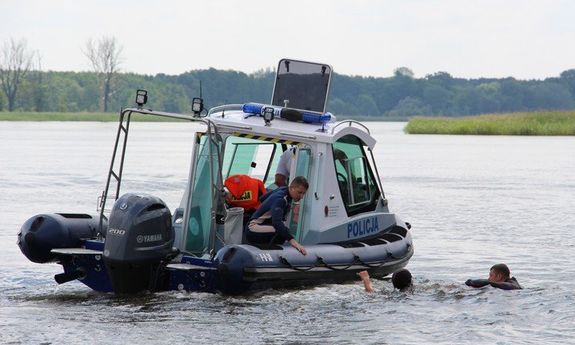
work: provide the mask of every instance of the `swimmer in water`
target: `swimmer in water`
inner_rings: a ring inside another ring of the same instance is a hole
[[[468,286],[476,288],[480,288],[489,285],[493,287],[505,290],[509,290],[522,289],[522,288],[516,279],[517,278],[511,277],[510,271],[507,265],[503,264],[497,264],[492,266],[490,270],[488,279],[469,279],[464,283]]]
[[[392,278],[392,283],[395,288],[401,291],[405,291],[412,287],[413,283],[412,280],[412,276],[410,272],[406,269],[402,269],[398,271],[393,273]],[[366,292],[373,292],[374,290],[370,280],[369,273],[365,270],[358,273],[358,275],[362,281]]]

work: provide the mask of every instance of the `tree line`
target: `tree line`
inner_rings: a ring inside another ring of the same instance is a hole
[[[134,105],[135,90],[146,89],[149,95],[148,106],[154,109],[172,112],[190,112],[191,98],[200,96],[200,82],[202,86],[202,94],[207,107],[228,103],[260,102],[270,103],[275,71],[268,69],[249,74],[235,71],[210,69],[189,71],[178,75],[121,73],[119,66],[121,59],[121,46],[112,38],[103,38],[98,41],[88,41],[85,52],[94,70],[87,72],[65,72],[45,71],[33,67],[31,55],[21,55],[27,50],[16,42],[5,45],[0,58],[0,81],[3,91],[0,95],[0,111],[75,112],[117,111],[123,107]],[[575,108],[575,69],[566,70],[558,76],[539,80],[519,80],[512,78],[486,78],[472,79],[456,78],[445,72],[439,72],[415,79],[408,67],[397,68],[393,76],[384,78],[353,76],[334,74],[328,108],[335,115],[402,118],[415,115],[442,116],[453,116],[539,110],[562,110]],[[21,57],[9,59],[11,53]]]

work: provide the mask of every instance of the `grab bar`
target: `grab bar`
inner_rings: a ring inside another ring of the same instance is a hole
[[[331,134],[333,134],[336,128],[343,124],[349,124],[349,126],[353,126],[351,125],[355,124],[362,127],[368,134],[371,134],[369,128],[367,127],[363,124],[357,121],[353,120],[345,120],[340,122],[332,128]]]

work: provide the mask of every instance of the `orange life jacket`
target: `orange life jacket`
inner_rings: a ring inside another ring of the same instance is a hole
[[[242,207],[246,211],[252,211],[256,209],[260,206],[259,197],[266,193],[266,189],[262,181],[256,178],[253,178],[247,175],[237,174],[239,175],[232,175],[225,180],[224,184],[230,193],[230,197],[226,200],[231,207]]]

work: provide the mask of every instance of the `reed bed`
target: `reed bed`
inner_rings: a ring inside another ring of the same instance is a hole
[[[410,119],[404,130],[408,134],[444,134],[467,135],[521,135],[554,136],[571,136],[575,135],[575,111],[538,111],[536,112],[508,113],[509,114],[487,114],[475,116],[463,117],[415,117]]]

